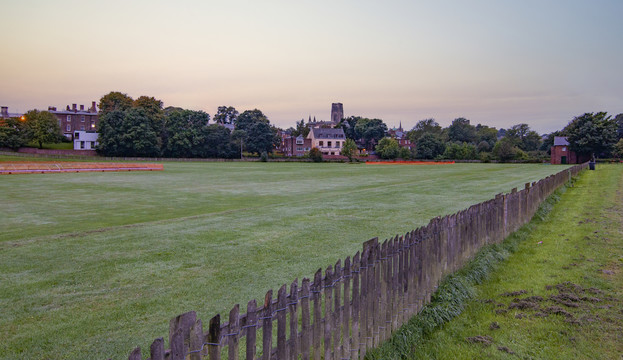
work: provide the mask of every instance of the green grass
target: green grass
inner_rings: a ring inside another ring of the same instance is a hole
[[[262,163],[172,163],[165,163],[165,172],[143,172],[11,175],[0,177],[0,334],[0,358],[21,359],[126,358],[130,350],[139,344],[145,350],[154,338],[167,335],[169,318],[194,309],[204,321],[217,313],[226,314],[234,304],[263,298],[264,293],[294,279],[312,275],[315,271],[360,250],[362,242],[374,236],[385,238],[414,229],[435,216],[452,213],[565,168],[543,165],[460,164],[440,166],[368,166],[360,164]]]
[[[370,358],[383,359],[619,359],[623,354],[623,280],[620,275],[623,264],[623,204],[623,167],[614,165],[602,165],[595,171],[584,173],[576,184],[559,197],[560,202],[552,209],[550,201],[540,214],[553,210],[547,216],[533,221],[500,245],[485,248],[469,266],[445,280],[432,304],[400,330],[393,338],[371,354]],[[491,344],[469,341],[479,336]],[[567,298],[566,304],[560,303],[561,295]]]

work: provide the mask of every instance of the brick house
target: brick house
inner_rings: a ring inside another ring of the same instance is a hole
[[[575,152],[569,150],[569,143],[566,137],[554,137],[554,143],[551,149],[551,164],[576,164],[578,159]]]
[[[63,135],[70,139],[73,139],[75,131],[94,131],[97,129],[98,121],[98,114],[96,106],[96,102],[92,102],[92,107],[86,110],[83,104],[78,110],[77,104],[72,104],[72,107],[67,106],[65,110],[59,110],[55,107],[48,107],[48,111],[56,116]]]
[[[415,146],[409,139],[406,132],[405,133],[400,122],[399,128],[393,128],[388,131],[389,136],[397,141],[400,147],[402,148],[406,148],[410,150],[411,150],[416,147]]]
[[[316,147],[321,151],[323,155],[339,155],[342,148],[346,140],[343,129],[339,128],[311,128],[307,137],[310,141],[312,147]]]

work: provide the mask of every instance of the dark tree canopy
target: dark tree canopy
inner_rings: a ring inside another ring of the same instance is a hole
[[[111,156],[140,156],[151,157],[160,155],[160,140],[151,120],[144,109],[140,108],[131,108],[125,111],[117,110],[106,113],[100,116],[99,139],[99,145],[98,150],[104,154]]]
[[[7,147],[16,150],[21,147],[26,145],[29,141],[30,135],[25,123],[25,121],[20,118],[0,118],[0,147]]]
[[[416,157],[423,159],[433,159],[443,154],[445,150],[445,146],[440,138],[430,133],[426,133],[418,140],[416,147]]]
[[[245,149],[250,152],[260,154],[264,152],[270,153],[278,141],[277,130],[267,122],[259,121],[249,126],[246,130]]]
[[[372,149],[374,145],[384,138],[387,132],[387,127],[385,123],[380,119],[376,119],[360,118],[355,126],[355,134],[356,138],[362,140],[362,145],[367,149]]]
[[[511,139],[516,147],[522,150],[527,151],[532,151],[537,150],[540,146],[542,141],[540,135],[534,131],[530,129],[528,124],[523,123],[521,124],[514,125],[506,131],[505,137]]]
[[[133,105],[133,99],[126,94],[119,92],[110,92],[109,94],[105,95],[100,99],[99,106],[100,115],[109,112],[117,110],[124,111],[130,109]]]
[[[231,124],[235,123],[237,117],[238,117],[239,113],[234,107],[230,106],[219,106],[216,113],[213,118],[214,121],[219,124]]]
[[[619,139],[623,138],[623,113],[617,115],[616,116],[614,120],[615,121],[617,125],[617,129],[618,137]]]
[[[578,155],[591,156],[609,156],[614,146],[618,139],[617,132],[617,123],[605,112],[600,112],[596,113],[586,113],[573,119],[565,129],[568,135],[569,146],[570,150],[575,151]]]
[[[408,136],[411,141],[415,143],[421,138],[424,134],[429,133],[439,137],[441,136],[443,129],[434,119],[430,118],[431,119],[420,120],[412,129],[409,133]]]
[[[253,125],[257,123],[263,123],[270,124],[268,119],[258,108],[253,110],[247,110],[240,114],[234,121],[236,129],[246,131]]]
[[[461,142],[471,143],[475,143],[478,139],[478,135],[476,129],[476,127],[470,124],[470,120],[463,118],[456,118],[448,128],[448,137],[449,141],[463,143]]]

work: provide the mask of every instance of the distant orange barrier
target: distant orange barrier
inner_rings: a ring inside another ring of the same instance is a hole
[[[456,162],[454,161],[380,161],[376,162],[366,162],[366,164],[371,165],[444,165],[453,164]]]
[[[0,174],[4,175],[13,174],[52,173],[75,172],[108,172],[131,171],[163,171],[163,164],[133,163],[102,163],[80,162],[8,162],[6,163],[0,163]]]

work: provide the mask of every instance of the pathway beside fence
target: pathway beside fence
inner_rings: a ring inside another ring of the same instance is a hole
[[[194,311],[180,315],[170,320],[168,350],[162,337],[154,340],[149,349],[150,360],[219,359],[305,359],[363,359],[368,350],[379,345],[427,304],[443,277],[459,269],[485,245],[499,243],[530,220],[542,202],[558,188],[588,166],[583,163],[531,184],[527,183],[522,190],[513,189],[511,193],[498,195],[494,198],[454,214],[432,219],[428,225],[380,243],[377,238],[364,242],[362,251],[322,270],[317,271],[312,280],[305,277],[300,283],[296,278],[289,286],[284,285],[274,294],[272,290],[268,291],[260,307],[255,300],[249,301],[244,315],[239,305],[235,305],[226,320],[217,314],[204,325]],[[130,353],[129,360],[142,360],[142,349],[136,348]]]

